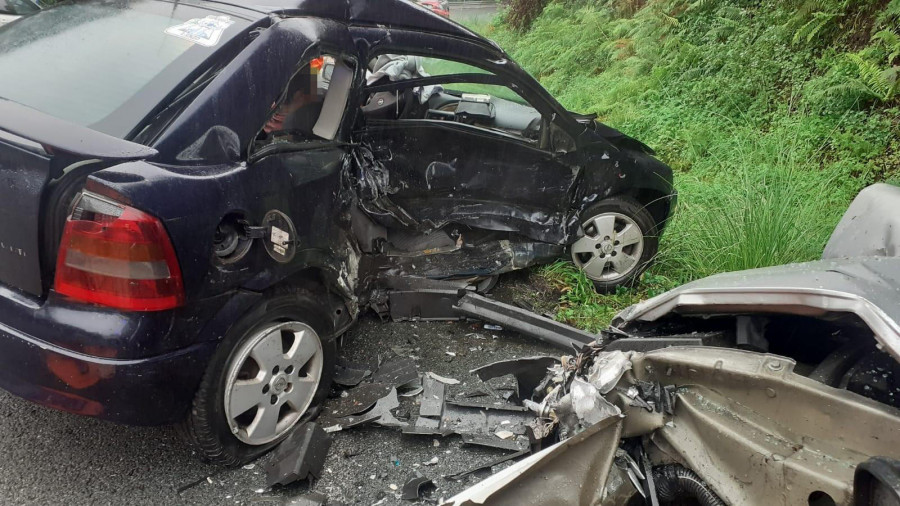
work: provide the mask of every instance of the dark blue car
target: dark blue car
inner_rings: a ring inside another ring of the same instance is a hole
[[[313,416],[330,389],[338,337],[365,308],[399,319],[442,317],[428,299],[434,286],[488,288],[499,274],[569,255],[603,291],[634,281],[654,256],[658,237],[674,203],[671,171],[646,146],[588,117],[568,112],[493,43],[406,0],[274,0],[265,7],[226,1],[121,0],[62,3],[0,28],[0,387],[35,402],[72,412],[130,424],[180,424],[201,453],[213,461],[235,465],[272,447],[300,420]]]

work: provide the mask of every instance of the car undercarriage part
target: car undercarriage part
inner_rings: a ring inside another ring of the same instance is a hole
[[[670,464],[653,469],[653,475],[656,493],[659,500],[664,503],[674,502],[689,499],[694,499],[702,506],[725,506],[724,502],[707,487],[696,473],[680,465]]]
[[[526,310],[472,293],[466,293],[453,308],[460,314],[503,326],[505,328],[516,331],[522,334],[542,340],[567,351],[578,351],[585,345],[597,342],[598,336],[577,329]]]
[[[900,461],[893,459],[881,457],[873,457],[857,467],[854,480],[854,498],[856,506],[900,506]]]
[[[309,422],[294,429],[293,433],[277,447],[270,460],[265,467],[269,487],[276,485],[286,485],[292,482],[309,478],[318,479],[321,475],[328,450],[331,444],[331,438],[317,424]]]

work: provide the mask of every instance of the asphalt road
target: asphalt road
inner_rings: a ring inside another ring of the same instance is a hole
[[[0,504],[284,504],[309,490],[306,483],[268,490],[259,462],[247,468],[227,469],[204,464],[184,446],[172,429],[126,427],[39,407],[0,391]],[[433,479],[439,488],[433,497],[448,497],[478,481],[474,476],[459,484],[440,477],[472,468],[473,464],[488,462],[503,454],[497,450],[463,447],[457,435],[441,439],[403,435],[389,428],[369,427],[336,432],[323,477],[312,489],[348,504],[400,504],[399,491],[392,490],[392,484],[399,488],[418,471]],[[395,357],[392,347],[403,346],[411,348],[421,373],[429,371],[461,380],[460,390],[472,389],[481,382],[467,372],[473,368],[502,359],[544,354],[557,355],[556,351],[542,343],[507,332],[488,331],[475,322],[389,323],[366,315],[344,338],[343,355],[358,362]],[[524,273],[498,288],[515,298],[528,299],[534,291],[523,280]],[[417,414],[419,408],[407,399],[396,412]],[[437,465],[423,465],[434,457],[438,458]]]

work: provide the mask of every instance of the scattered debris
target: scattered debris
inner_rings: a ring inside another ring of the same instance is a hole
[[[559,358],[539,356],[495,362],[470,371],[483,381],[507,375],[515,376],[517,382],[519,399],[532,399],[535,391],[548,375],[548,369],[560,364]]]
[[[399,387],[410,383],[417,380],[419,376],[415,361],[410,358],[396,358],[388,361],[382,364],[374,374],[372,380],[374,384],[385,384],[395,387]]]
[[[446,388],[444,383],[428,375],[423,381],[424,392],[423,391],[419,415],[425,417],[441,417]]]
[[[398,388],[398,394],[402,397],[411,397],[417,395],[423,391],[423,382],[417,376],[417,379],[399,387]]]
[[[443,377],[432,372],[427,372],[427,376],[438,381],[447,385],[456,385],[460,383],[460,381],[452,378]]]
[[[331,506],[336,503],[329,502],[325,495],[315,492],[311,492],[291,499],[285,503],[285,506],[324,506],[328,505]]]
[[[427,491],[432,490],[436,488],[432,480],[426,477],[420,476],[408,480],[403,487],[401,499],[412,501],[420,499],[424,496]]]
[[[523,449],[484,464],[466,471],[452,475],[444,476],[445,479],[457,481],[461,480],[472,474],[485,470],[490,470],[492,467],[520,457],[528,454],[532,451],[529,449]]]
[[[342,397],[336,406],[332,407],[327,414],[323,415],[323,420],[327,420],[331,421],[345,417],[365,412],[375,405],[377,401],[390,393],[394,386],[388,384],[372,383],[363,383],[348,391],[347,397]]]
[[[432,459],[426,462],[423,462],[423,466],[424,465],[428,466],[435,465],[439,462],[439,458],[437,457],[433,457]]]
[[[609,393],[625,373],[632,368],[631,358],[621,351],[614,351],[600,354],[594,360],[588,372],[586,379],[599,390],[600,395]]]
[[[365,378],[371,375],[371,371],[364,366],[350,362],[340,356],[336,362],[334,372],[333,380],[335,384],[346,387],[354,387],[361,383]]]
[[[454,308],[459,313],[466,316],[476,318],[493,323],[484,325],[485,330],[500,330],[507,329],[516,331],[522,334],[536,338],[570,352],[578,352],[583,346],[598,342],[598,336],[589,333],[539,315],[524,309],[473,293],[468,293],[459,299]]]
[[[331,439],[316,423],[308,422],[299,426],[276,448],[269,462],[265,465],[268,486],[285,485],[295,481],[310,478],[318,479],[321,475],[328,450],[331,444]]]

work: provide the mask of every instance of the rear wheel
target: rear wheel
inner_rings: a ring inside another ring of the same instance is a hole
[[[268,296],[236,324],[223,341],[210,363],[196,396],[192,410],[184,424],[184,432],[205,459],[219,464],[238,465],[255,458],[275,446],[300,422],[315,415],[330,389],[335,357],[335,344],[331,329],[317,316],[328,313],[317,305],[317,300],[312,293],[299,290],[278,293]]]
[[[613,291],[619,286],[632,285],[650,264],[658,251],[658,232],[653,219],[649,212],[635,200],[628,197],[616,197],[608,199],[588,208],[583,212],[578,238],[570,249],[573,262],[594,284],[597,290],[604,293]]]

